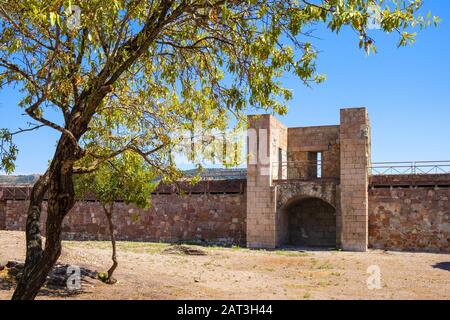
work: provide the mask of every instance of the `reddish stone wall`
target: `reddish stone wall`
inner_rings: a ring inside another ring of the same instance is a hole
[[[439,189],[429,188],[378,188],[369,190],[369,244],[372,248],[396,250],[414,251],[450,252],[450,188],[443,188]]]
[[[232,244],[245,244],[246,217],[246,199],[245,194],[193,194],[182,196],[175,194],[161,194],[152,196],[153,206],[148,209],[138,209],[120,202],[115,204],[114,219],[117,238],[121,240],[166,242],[187,241],[205,241],[209,243]],[[86,239],[99,240],[105,240],[109,238],[107,224],[102,208],[98,203],[90,201],[88,202],[78,202],[66,218],[63,225],[64,238],[82,240]],[[28,201],[20,200],[6,200],[6,207],[5,226],[7,230],[24,230]],[[46,203],[44,203],[41,222],[45,220],[46,213]]]
[[[5,201],[1,201],[0,199],[0,230],[5,229]]]
[[[229,181],[199,185],[191,193],[181,197],[169,188],[159,188],[160,194],[153,195],[153,208],[143,210],[117,202],[114,217],[118,239],[138,241],[199,241],[204,240],[211,243],[229,244],[233,243],[246,244],[246,202],[245,182]],[[369,194],[369,245],[373,248],[394,250],[417,251],[450,252],[450,178],[425,176],[414,178],[415,184],[422,187],[397,187],[411,184],[411,179],[396,177],[373,177]],[[64,239],[108,239],[107,224],[102,210],[97,202],[78,202],[64,222]],[[19,187],[0,191],[0,229],[13,230],[24,230],[26,215],[28,191]],[[284,191],[276,198],[283,203],[287,202],[280,196],[289,194]],[[42,221],[46,215],[46,203],[44,203]],[[398,186],[389,189],[386,185]],[[432,184],[442,186],[436,189]],[[426,187],[428,179],[430,186]]]

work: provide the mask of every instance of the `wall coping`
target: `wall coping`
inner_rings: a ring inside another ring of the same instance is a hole
[[[228,180],[213,180],[201,181],[194,185],[191,185],[186,182],[179,182],[178,185],[172,184],[160,184],[152,194],[156,195],[161,194],[240,194],[244,194],[246,187],[246,179],[230,179]],[[0,185],[0,200],[28,200],[31,193],[32,185]],[[96,201],[95,197],[88,195],[82,200],[87,201]],[[47,195],[43,198],[47,201]]]
[[[450,174],[411,174],[407,175],[373,175],[369,176],[369,187],[378,187],[411,186],[450,186]]]

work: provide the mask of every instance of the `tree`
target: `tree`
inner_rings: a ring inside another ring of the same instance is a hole
[[[435,20],[421,17],[418,13],[423,1],[326,0],[310,2],[305,0],[73,0],[4,0],[0,5],[0,86],[16,85],[22,93],[21,106],[34,123],[29,128],[15,132],[1,131],[1,168],[12,172],[17,151],[13,139],[18,132],[35,130],[43,126],[52,128],[60,133],[54,155],[46,171],[34,185],[27,214],[26,232],[27,250],[24,270],[12,299],[34,299],[49,272],[61,253],[61,223],[75,202],[73,175],[93,172],[103,163],[127,151],[140,155],[156,173],[169,180],[180,176],[170,152],[179,139],[171,134],[179,129],[192,129],[194,122],[200,122],[206,128],[224,130],[232,118],[237,118],[240,125],[248,108],[262,109],[281,114],[286,113],[286,102],[293,94],[282,86],[279,79],[284,72],[292,72],[307,85],[324,81],[324,76],[316,73],[317,50],[309,40],[312,25],[321,24],[336,33],[345,25],[355,30],[360,40],[360,46],[366,50],[374,50],[375,44],[367,32],[375,9],[380,28],[387,32],[397,32],[400,37],[399,45],[406,45],[414,40],[413,27],[422,27]],[[48,196],[45,249],[42,246],[39,224],[41,206],[45,192]],[[50,109],[60,113],[60,121],[52,121],[48,115]]]
[[[76,197],[81,200],[89,195],[93,195],[101,205],[105,214],[108,224],[112,247],[112,265],[107,272],[107,276],[105,280],[108,283],[114,283],[113,273],[118,266],[115,233],[113,219],[114,206],[116,201],[120,200],[127,204],[132,204],[141,208],[146,208],[150,206],[151,202],[151,193],[157,186],[159,182],[154,175],[154,171],[146,164],[140,156],[133,152],[126,151],[119,156],[102,163],[97,170],[91,173],[76,176],[74,180]]]

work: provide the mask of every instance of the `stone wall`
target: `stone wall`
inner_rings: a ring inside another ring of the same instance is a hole
[[[249,116],[249,132],[247,146],[249,154],[247,164],[247,246],[253,248],[275,248],[276,244],[276,201],[274,195],[274,190],[272,184],[274,177],[278,178],[279,173],[283,174],[282,170],[273,170],[274,164],[278,163],[280,154],[286,153],[287,147],[287,128],[271,115]]]
[[[246,239],[246,198],[245,193],[233,193],[223,194],[209,193],[180,195],[172,193],[152,195],[152,207],[148,209],[139,209],[121,202],[115,202],[114,219],[117,238],[121,240],[166,242],[187,241],[195,241],[222,244],[236,244],[245,245]],[[102,207],[95,201],[85,201],[77,203],[63,222],[64,239],[89,240],[107,240],[109,236],[106,219]],[[28,201],[22,200],[5,200],[5,230],[24,230],[25,226]],[[44,202],[41,222],[46,218],[46,203]]]
[[[369,190],[369,247],[380,249],[412,251],[426,251],[450,253],[450,188],[378,188]]]
[[[246,180],[234,178],[204,179],[194,186],[183,184],[188,194],[184,197],[179,196],[175,185],[160,185],[153,196],[153,208],[141,210],[117,202],[115,217],[119,239],[154,241],[183,241],[202,240],[221,243],[241,243],[253,248],[273,248],[286,243],[289,232],[289,206],[294,202],[315,198],[325,201],[334,208],[336,217],[335,222],[336,246],[345,250],[365,251],[370,243],[372,247],[389,249],[447,251],[449,246],[450,175],[369,176],[371,141],[368,115],[365,107],[340,110],[340,125],[299,128],[288,128],[271,115],[249,116],[247,171]],[[101,207],[88,197],[85,202],[78,202],[64,223],[65,238],[107,239],[106,224]],[[4,187],[0,186],[0,228],[23,230],[25,223],[25,211],[30,194],[30,186]],[[291,161],[317,161],[319,151],[322,155],[322,172],[319,180],[317,167],[309,168],[304,172],[281,164]],[[296,211],[312,213],[323,209],[308,206]],[[299,226],[301,218],[290,223]]]
[[[1,200],[0,201],[0,230],[2,230],[6,228],[5,221],[5,208],[6,202]]]
[[[378,176],[369,190],[369,247],[379,249],[413,251],[450,252],[450,187],[444,183],[450,183],[450,177],[427,177],[423,176],[415,178],[398,176],[392,177]],[[183,196],[172,193],[153,194],[153,207],[145,210],[137,209],[120,202],[116,203],[114,218],[117,229],[117,237],[123,240],[146,241],[199,241],[204,240],[211,243],[236,243],[244,245],[246,240],[246,198],[245,189],[241,192],[230,193],[193,193]],[[64,222],[64,239],[108,239],[107,225],[101,207],[94,200],[77,203]],[[307,199],[320,198],[336,206],[339,198],[334,181],[324,181],[287,183],[277,185],[277,203],[278,213],[286,203],[290,209],[293,200],[300,204]],[[17,192],[18,199],[0,199],[0,229],[13,230],[24,230],[28,202],[24,198],[20,198],[23,192]],[[417,179],[422,184],[438,183],[443,187],[397,187]],[[287,244],[289,239],[279,239],[278,245]],[[42,221],[46,214],[46,205],[44,201]],[[279,233],[278,237],[289,234],[286,230]],[[212,190],[219,192],[221,188],[222,183]],[[302,208],[302,212],[312,211],[311,208]],[[298,194],[304,196],[297,199]],[[284,225],[278,221],[277,225]],[[391,188],[384,185],[393,185]],[[287,214],[284,220],[289,218]]]
[[[295,162],[308,162],[312,163],[317,162],[317,153],[321,151],[322,155],[321,164],[322,164],[321,175],[322,178],[339,178],[340,172],[340,159],[339,136],[339,126],[317,126],[313,127],[288,128],[288,161],[292,161],[292,167],[289,167],[288,176],[291,179],[307,179],[316,178],[317,170],[314,166],[306,166],[296,165]]]
[[[340,184],[341,220],[338,226],[341,238],[340,242],[342,249],[352,251],[366,251],[368,246],[368,168],[370,165],[370,126],[367,112],[365,108],[358,109],[341,109],[340,122],[340,160],[341,167]]]

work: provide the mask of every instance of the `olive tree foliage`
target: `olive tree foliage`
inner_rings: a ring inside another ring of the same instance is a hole
[[[113,218],[116,201],[120,200],[126,204],[131,204],[141,208],[146,208],[150,206],[151,202],[151,194],[157,186],[159,181],[155,175],[154,171],[138,154],[127,151],[116,157],[108,160],[99,165],[98,169],[90,173],[75,176],[74,181],[76,198],[82,201],[87,197],[92,196],[99,202],[102,207],[105,214],[108,225],[112,247],[112,265],[108,270],[103,279],[107,283],[116,283],[113,274],[118,265],[115,232]]]
[[[336,34],[343,26],[354,29],[362,47],[367,51],[375,49],[375,41],[368,35],[369,23],[373,17],[373,7],[377,8],[377,20],[381,30],[398,34],[400,46],[414,41],[414,27],[421,28],[438,19],[418,15],[422,0],[309,0],[85,0],[3,0],[0,4],[0,88],[13,85],[21,92],[20,106],[30,118],[30,127],[12,131],[8,128],[0,131],[0,168],[12,173],[17,152],[13,137],[20,132],[49,127],[61,133],[54,154],[46,171],[33,187],[27,217],[27,252],[24,272],[13,295],[13,299],[34,299],[48,272],[61,253],[61,222],[74,203],[73,175],[93,172],[103,163],[125,152],[136,153],[159,175],[167,179],[180,177],[171,152],[179,139],[176,133],[181,129],[192,130],[193,123],[201,123],[205,129],[224,130],[232,118],[242,125],[245,113],[250,107],[284,115],[292,92],[281,84],[280,77],[287,72],[294,74],[307,85],[323,82],[324,76],[317,73],[315,61],[319,50],[311,44],[312,26],[321,24]],[[42,247],[39,223],[42,199],[48,193],[48,213],[46,223],[46,245]],[[51,121],[50,109],[59,113],[61,121]]]

